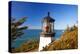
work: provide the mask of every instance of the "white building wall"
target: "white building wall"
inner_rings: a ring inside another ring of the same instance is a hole
[[[51,37],[44,37],[40,36],[40,41],[39,46],[39,50],[40,52],[43,48],[44,47],[50,43],[51,43]]]

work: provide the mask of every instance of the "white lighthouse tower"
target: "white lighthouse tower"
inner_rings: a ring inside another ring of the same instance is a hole
[[[54,29],[54,22],[55,20],[54,19],[50,17],[50,14],[49,11],[47,17],[44,17],[42,21],[42,31],[40,35],[40,41],[39,46],[39,50],[40,52],[43,48],[44,47],[48,45],[50,43],[51,43],[53,38],[51,37],[54,37],[55,34]]]

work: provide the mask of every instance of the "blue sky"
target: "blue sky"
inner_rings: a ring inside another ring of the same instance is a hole
[[[11,17],[18,19],[26,16],[27,17],[28,17],[26,22],[21,26],[23,26],[27,25],[29,28],[30,29],[41,29],[41,24],[42,26],[41,22],[44,17],[47,16],[47,13],[50,12],[50,16],[55,19],[55,26],[54,24],[55,28],[56,29],[64,29],[68,26],[67,25],[71,26],[75,24],[77,24],[75,23],[79,20],[76,18],[78,18],[77,14],[78,16],[78,9],[77,5],[71,5],[59,4],[55,4],[41,3],[32,3],[28,2],[30,3],[26,2],[20,2],[14,1],[16,2],[12,2],[11,11]]]

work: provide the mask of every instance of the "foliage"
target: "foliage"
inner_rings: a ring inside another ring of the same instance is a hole
[[[53,50],[57,50],[70,49],[77,49],[78,47],[78,27],[74,25],[74,26],[70,28],[70,27],[67,28],[60,38],[61,39],[56,40],[49,44],[49,46],[44,47],[42,51]]]
[[[20,47],[12,49],[12,51],[13,53],[18,52],[26,52],[33,51],[37,51],[39,46],[39,41],[37,40],[30,40],[26,42],[21,45]]]
[[[28,28],[27,26],[19,27],[26,21],[26,17],[25,17],[23,18],[22,18],[17,21],[15,19],[11,19],[11,39],[12,41],[18,37],[19,37],[24,34],[23,31],[24,30]]]

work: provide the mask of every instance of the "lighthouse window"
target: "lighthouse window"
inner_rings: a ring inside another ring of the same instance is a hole
[[[47,24],[45,21],[43,24],[43,31],[45,32],[46,31],[45,26],[46,28]]]
[[[52,33],[54,29],[54,24],[52,23],[50,23],[51,28],[50,26],[50,29]]]

